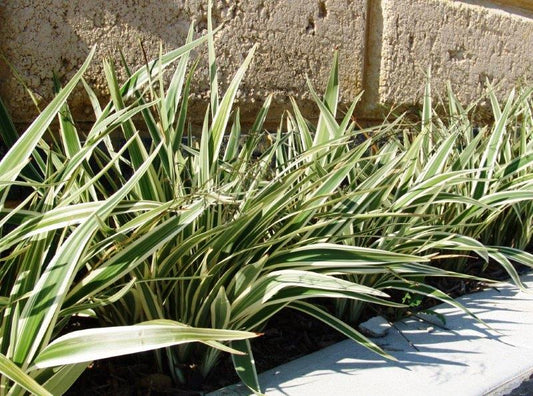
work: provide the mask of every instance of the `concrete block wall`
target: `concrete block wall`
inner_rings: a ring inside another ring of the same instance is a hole
[[[357,112],[358,119],[379,119],[386,108],[395,105],[413,106],[419,103],[428,67],[432,69],[432,81],[435,94],[443,93],[448,80],[462,101],[474,100],[482,91],[486,80],[497,83],[500,94],[504,95],[515,85],[533,81],[533,0],[216,0],[214,10],[215,25],[224,25],[217,36],[217,49],[222,83],[227,82],[254,43],[259,43],[258,51],[241,89],[239,100],[244,119],[251,118],[267,94],[274,93],[274,118],[286,107],[289,94],[299,100],[306,115],[311,118],[316,113],[307,92],[306,74],[317,89],[323,88],[327,79],[334,49],[340,52],[342,100],[347,106],[361,90],[365,92]],[[98,44],[97,56],[86,78],[102,97],[107,93],[100,59],[107,56],[119,61],[119,50],[123,51],[130,66],[137,67],[144,63],[140,41],[150,58],[157,56],[161,44],[166,51],[183,44],[191,20],[195,22],[198,35],[206,31],[206,0],[71,0],[0,0],[0,51],[44,105],[52,95],[52,74],[54,70],[64,81],[75,72],[93,45]],[[35,115],[34,107],[5,61],[0,60],[0,95],[9,108],[16,122],[30,122]],[[71,104],[77,118],[90,120],[92,111],[81,89],[74,96]],[[200,109],[207,94],[207,69],[204,64],[198,72],[195,99]]]

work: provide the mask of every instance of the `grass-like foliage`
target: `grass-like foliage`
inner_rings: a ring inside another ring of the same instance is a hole
[[[531,242],[532,217],[533,119],[531,90],[511,94],[503,104],[488,90],[495,122],[481,129],[470,122],[471,109],[462,107],[450,91],[446,116],[438,116],[432,106],[428,84],[420,123],[409,123],[402,117],[362,131],[352,118],[357,101],[342,113],[338,110],[338,61],[336,55],[323,98],[308,86],[320,116],[316,125],[304,120],[295,101],[274,132],[263,129],[271,98],[267,98],[251,129],[241,132],[239,112],[232,104],[256,48],[252,49],[224,92],[219,88],[210,16],[207,35],[194,40],[192,27],[185,45],[130,73],[122,84],[110,59],[103,62],[111,99],[103,108],[82,76],[91,61],[93,50],[82,67],[20,136],[0,101],[0,132],[9,150],[0,162],[0,354],[0,395],[63,394],[94,359],[157,349],[157,361],[168,369],[177,383],[188,378],[182,367],[194,367],[206,377],[224,352],[232,353],[235,370],[246,385],[256,393],[261,393],[250,345],[271,317],[284,308],[307,313],[387,359],[389,355],[352,327],[365,304],[379,304],[396,310],[405,306],[389,298],[388,290],[427,296],[458,306],[452,298],[425,281],[434,277],[476,278],[466,271],[467,258],[499,263],[517,285],[522,286],[512,262],[533,266],[533,256],[523,251]],[[188,122],[189,95],[196,65],[190,58],[191,51],[206,44],[208,52],[211,96],[199,137],[194,136]],[[94,108],[95,120],[88,132],[80,133],[66,103],[75,86],[82,83]],[[96,317],[102,327],[70,332],[69,323],[78,315]],[[15,188],[25,193],[15,205],[9,205]],[[170,84],[163,83],[166,69],[173,65]],[[320,304],[332,298],[333,311]]]

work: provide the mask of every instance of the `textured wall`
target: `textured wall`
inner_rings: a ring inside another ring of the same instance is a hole
[[[480,93],[486,79],[501,83],[500,92],[507,92],[514,83],[532,79],[533,68],[533,0],[527,0],[235,0],[215,1],[215,25],[224,25],[217,37],[217,49],[221,70],[221,82],[227,81],[254,43],[259,43],[258,52],[243,84],[239,101],[245,114],[253,112],[268,93],[275,93],[276,109],[281,109],[288,95],[293,95],[303,103],[308,115],[312,115],[305,80],[306,73],[318,89],[324,86],[330,66],[334,47],[340,49],[342,100],[347,103],[358,93],[365,89],[364,101],[358,109],[360,118],[380,118],[380,105],[401,104],[409,105],[419,101],[427,68],[431,65],[436,93],[442,90],[449,79],[464,100],[473,99]],[[101,96],[106,94],[100,58],[107,55],[118,61],[121,48],[130,65],[136,67],[143,63],[140,41],[151,58],[158,55],[160,42],[167,51],[183,44],[191,20],[195,21],[198,35],[206,31],[206,0],[71,0],[0,0],[0,50],[44,104],[50,99],[52,88],[51,75],[55,71],[64,81],[73,74],[94,44],[98,45],[97,57],[86,77]],[[0,94],[18,123],[30,121],[35,113],[32,103],[4,61],[0,61]],[[72,105],[78,118],[89,118],[92,112],[80,90],[73,98]],[[195,89],[200,103],[207,90],[207,70],[204,65],[199,71]]]
[[[100,94],[105,94],[105,83],[99,58],[109,56],[118,60],[120,48],[124,52],[130,65],[140,66],[143,62],[140,40],[150,58],[158,55],[160,41],[166,51],[183,44],[190,22],[195,21],[199,35],[206,30],[206,0],[190,0],[126,1],[120,0],[66,1],[59,0],[23,1],[2,1],[0,33],[4,39],[1,44],[5,56],[21,73],[28,85],[47,101],[50,97],[52,71],[67,77],[73,74],[94,44],[98,45],[97,58],[88,74],[88,80]],[[287,94],[306,98],[305,74],[309,75],[319,88],[323,86],[328,74],[334,48],[339,48],[343,59],[342,78],[347,100],[361,90],[365,29],[365,0],[296,1],[272,0],[249,0],[244,1],[217,1],[214,12],[215,25],[224,24],[217,37],[217,47],[222,84],[229,79],[254,43],[260,44],[251,68],[242,86],[242,101],[253,105],[273,91],[279,101],[285,101]],[[33,108],[15,78],[9,74],[6,66],[2,64],[0,94],[8,104],[16,121],[26,121],[32,118]],[[196,91],[201,98],[207,88],[207,67],[200,67]],[[79,117],[92,112],[79,93],[73,101]]]
[[[425,77],[427,65],[431,65],[433,89],[443,92],[448,79],[460,100],[473,100],[481,95],[487,79],[491,82],[502,84],[497,88],[500,93],[507,93],[514,82],[533,76],[533,13],[489,3],[485,1],[467,1],[444,2],[437,0],[409,0],[409,8],[404,0],[388,0],[383,2],[383,13],[384,29],[379,90],[381,102],[390,103],[414,103],[420,96]]]

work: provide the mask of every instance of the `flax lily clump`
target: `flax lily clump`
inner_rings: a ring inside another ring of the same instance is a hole
[[[351,260],[361,265],[378,267],[406,262],[428,262],[426,258],[305,239],[305,229],[323,226],[311,224],[363,153],[362,149],[341,151],[349,136],[327,143],[327,147],[339,146],[339,153],[317,178],[310,159],[324,155],[325,143],[289,161],[281,156],[288,137],[279,137],[272,146],[256,158],[269,99],[243,144],[237,111],[234,115],[228,143],[223,144],[237,88],[252,57],[253,49],[219,100],[215,67],[211,76],[212,100],[206,116],[199,144],[183,145],[183,136],[192,136],[186,126],[189,91],[194,68],[188,69],[190,51],[206,41],[213,64],[213,33],[210,26],[208,36],[193,40],[191,30],[187,44],[131,74],[126,82],[120,86],[112,62],[104,63],[111,99],[103,108],[82,77],[92,58],[93,50],[81,69],[20,137],[2,104],[1,109],[2,139],[12,146],[0,162],[2,289],[0,372],[2,394],[17,395],[26,391],[43,395],[64,393],[92,360],[165,347],[166,357],[176,381],[183,381],[182,363],[198,362],[204,375],[215,365],[220,350],[234,354],[235,367],[250,388],[259,391],[248,338],[254,337],[271,316],[288,305],[317,317],[384,356],[391,357],[352,328],[319,307],[303,301],[312,297],[346,298],[394,306],[385,293],[336,277]],[[82,81],[93,105],[96,120],[85,136],[78,131],[67,106],[68,95]],[[68,332],[70,320],[81,315],[95,316],[107,327]],[[15,186],[21,186],[28,192],[13,209],[5,204]],[[164,69],[174,61],[178,63],[168,88],[158,86]],[[147,148],[139,136],[139,116],[153,143]],[[59,132],[43,139],[55,117],[59,122]],[[119,148],[109,135],[119,130],[126,142]],[[317,253],[321,258],[316,270],[308,259]],[[185,346],[193,342],[202,343],[205,347]]]
[[[94,52],[30,127],[19,136],[2,104],[0,110],[1,139],[11,148],[0,162],[1,257],[0,281],[0,394],[64,394],[92,360],[155,349],[158,364],[169,370],[176,382],[186,382],[186,368],[196,367],[205,378],[225,352],[230,352],[238,375],[255,393],[261,393],[252,353],[252,338],[262,331],[270,318],[283,309],[295,309],[314,317],[386,358],[394,359],[352,327],[366,304],[379,304],[396,310],[406,306],[388,297],[391,289],[427,296],[458,306],[445,292],[423,282],[432,277],[454,277],[485,280],[467,273],[462,258],[470,255],[499,263],[519,286],[520,282],[512,261],[533,267],[533,256],[521,250],[531,242],[532,91],[511,95],[503,106],[489,93],[496,122],[476,134],[468,114],[450,93],[448,118],[439,118],[432,108],[428,84],[420,125],[408,124],[403,118],[361,131],[352,119],[357,100],[342,115],[338,108],[338,59],[336,55],[323,98],[308,86],[320,116],[315,126],[304,119],[295,101],[273,134],[263,127],[271,101],[268,97],[250,130],[242,131],[234,99],[256,48],[252,49],[223,93],[218,83],[211,19],[208,15],[208,35],[194,40],[192,26],[185,45],[136,70],[121,84],[111,60],[103,62],[111,99],[103,108],[82,76]],[[190,61],[190,52],[207,44],[211,96],[199,137],[195,140],[188,124],[189,93],[197,64]],[[87,134],[80,133],[66,103],[75,85],[82,83],[93,105],[95,121]],[[97,318],[103,327],[70,332],[68,325],[80,315]],[[14,208],[6,206],[16,186],[28,192]],[[327,298],[337,303],[335,314],[320,304]],[[163,84],[165,70],[176,64],[169,84]],[[60,129],[42,139],[56,117]],[[120,132],[125,143],[119,146],[110,134]],[[149,141],[141,139],[141,131],[148,133]]]
[[[111,304],[132,290],[133,282],[116,289],[83,289],[91,297],[74,304],[67,303],[70,291],[88,274],[93,273],[111,245],[119,252],[130,229],[145,219],[145,226],[162,213],[174,213],[174,224],[178,230],[184,228],[219,198],[191,196],[190,202],[148,200],[143,197],[156,193],[148,184],[163,145],[159,144],[147,153],[130,118],[155,104],[140,104],[138,100],[127,107],[117,108],[111,103],[102,110],[94,99],[96,120],[88,134],[82,139],[71,119],[66,101],[75,86],[81,81],[94,53],[93,49],[83,66],[20,137],[1,102],[0,122],[3,142],[13,144],[0,162],[0,202],[2,235],[0,239],[1,269],[0,386],[0,394],[16,395],[28,392],[39,395],[62,395],[93,360],[197,341],[231,353],[242,353],[220,342],[255,337],[256,333],[209,328],[195,328],[181,322],[161,319],[138,321],[134,325],[82,330],[63,334],[70,319],[77,315],[95,315],[95,309]],[[163,68],[208,39],[204,36],[155,61],[152,66]],[[146,82],[149,74],[143,69],[132,75],[121,89],[123,97],[131,96]],[[114,151],[109,134],[120,127],[129,140],[120,150]],[[12,187],[21,186],[29,193],[13,208],[6,206]],[[60,126],[57,140],[50,145],[43,138],[52,121],[57,116]],[[119,284],[123,279],[118,275],[110,282]],[[122,253],[121,258],[128,261],[133,257]],[[123,156],[127,149],[131,156],[128,160]],[[123,168],[132,176],[126,178]],[[87,88],[92,100],[95,95]]]
[[[375,158],[368,161],[366,171],[362,171],[350,192],[368,189],[368,193],[358,194],[341,204],[343,218],[347,216],[351,219],[344,223],[347,243],[418,255],[435,253],[433,265],[443,269],[460,273],[468,273],[468,263],[475,257],[486,265],[491,261],[500,264],[518,286],[523,287],[512,262],[532,267],[533,256],[522,250],[531,245],[532,206],[531,184],[533,138],[532,89],[525,89],[518,95],[512,92],[502,106],[490,87],[487,97],[492,106],[494,121],[481,129],[473,125],[469,117],[473,107],[464,110],[450,89],[448,99],[448,114],[439,116],[432,107],[429,83],[426,90],[421,122],[416,124],[399,121],[397,127],[375,138]],[[338,313],[354,321],[361,310],[361,304],[342,301],[338,305]],[[386,277],[365,276],[353,280],[381,290],[392,286]],[[359,220],[357,215],[377,213]],[[389,276],[393,284],[397,284],[394,276]]]

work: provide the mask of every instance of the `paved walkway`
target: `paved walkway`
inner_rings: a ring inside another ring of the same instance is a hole
[[[517,388],[513,389],[513,390],[505,396],[529,396],[533,395],[533,374],[529,379],[520,384]]]
[[[398,363],[387,361],[351,341],[347,340],[261,374],[259,379],[267,395],[310,396],[348,395],[375,396],[428,396],[496,396],[508,394],[533,373],[533,295],[532,291],[522,292],[508,284],[500,284],[497,288],[461,297],[456,299],[489,325],[489,329],[458,309],[444,305],[439,306],[434,310],[446,316],[446,323],[444,327],[414,318],[408,318],[396,323],[387,336],[373,340],[398,359]],[[242,385],[236,385],[211,393],[212,396],[250,394]],[[525,284],[533,290],[533,273],[522,277]]]

